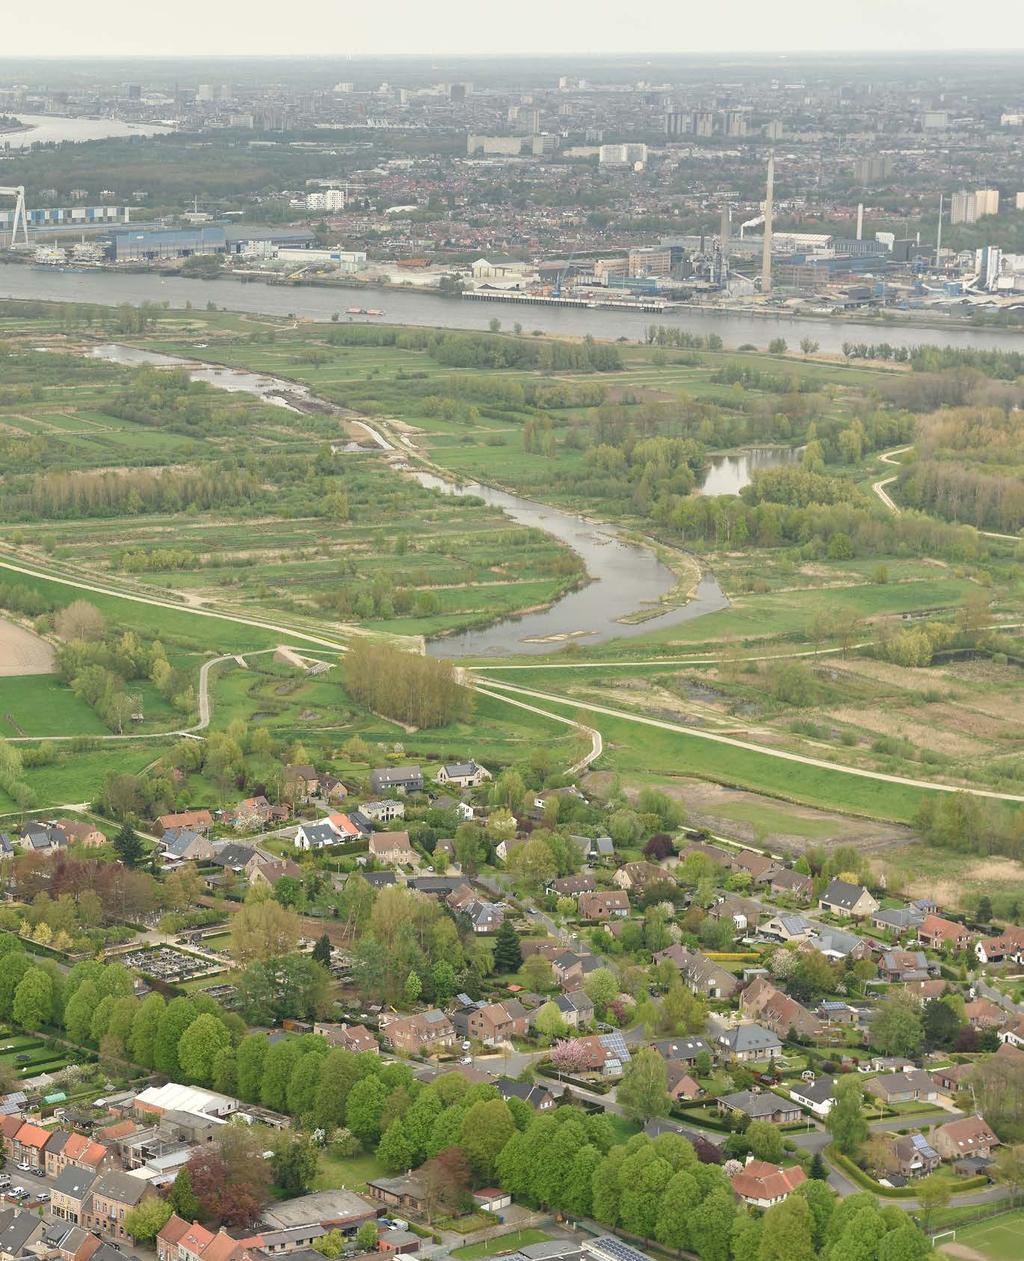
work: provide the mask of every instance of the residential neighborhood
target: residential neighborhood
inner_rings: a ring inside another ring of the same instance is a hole
[[[414,1102],[464,1093],[529,1136],[537,1118],[604,1118],[651,1143],[684,1142],[738,1213],[754,1222],[818,1184],[836,1201],[862,1187],[881,1195],[941,1176],[951,1198],[1003,1194],[1001,1152],[1014,1150],[1024,1079],[1024,1007],[1000,977],[1020,959],[1024,940],[1011,924],[975,926],[872,885],[869,868],[846,852],[818,866],[687,834],[663,805],[668,832],[644,847],[612,839],[599,804],[579,790],[524,801],[518,813],[494,806],[492,773],[468,759],[372,769],[360,783],[301,761],[286,768],[281,802],[261,793],[223,809],[181,811],[152,821],[152,861],[162,880],[183,887],[185,932],[143,945],[107,947],[100,970],[120,968],[130,980],[120,1054],[144,1047],[142,1010],[160,1004],[156,1036],[179,1000],[191,1007],[176,1050],[177,1077],[151,1066],[148,1076],[65,1109],[59,1074],[0,1099],[0,1134],[19,1178],[37,1180],[10,1208],[14,1234],[78,1230],[99,1249],[141,1244],[134,1224],[157,1222],[152,1245],[165,1261],[255,1261],[289,1252],[310,1261],[338,1234],[385,1253],[423,1251],[419,1230],[449,1216],[447,1178],[478,1229],[502,1238],[502,1219],[536,1212],[536,1198],[511,1174],[512,1156],[494,1156],[481,1174],[439,1174],[429,1150],[413,1144],[403,1118],[362,1122],[348,1066],[362,1065],[381,1116],[398,1088]],[[310,1151],[310,1170],[373,1159],[369,1177],[318,1189],[305,1174],[292,1198],[262,1204],[231,1225],[231,1212],[200,1213],[180,1188],[186,1173],[203,1191],[206,1163],[230,1166],[238,1125],[282,1162],[316,1116],[342,1118],[362,1156]],[[46,876],[62,853],[126,844],[92,822],[54,818],[8,833],[11,851]],[[194,1060],[191,1029],[212,1020],[204,1034],[225,1052]],[[220,1021],[196,1005],[202,997],[238,1022],[237,1033],[214,1034]],[[68,1005],[70,1027],[91,1042],[95,1021]],[[90,1054],[109,1057],[113,1044],[100,1033]],[[472,1146],[468,1112],[455,1141]],[[311,987],[308,999],[286,997],[295,984]],[[264,1064],[262,1076],[247,1076],[250,1057]],[[288,1054],[280,1086],[270,1068]]]

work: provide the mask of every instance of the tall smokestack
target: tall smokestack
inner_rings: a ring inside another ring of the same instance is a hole
[[[774,150],[769,153],[767,172],[762,268],[762,294],[771,293],[772,283],[773,214],[774,158]]]
[[[860,242],[863,238],[863,230],[864,208],[863,203],[859,203],[858,206],[857,220],[856,239]]]
[[[941,243],[942,235],[942,225],[944,202],[944,196],[940,192],[939,204],[935,264],[937,270],[940,265]]]

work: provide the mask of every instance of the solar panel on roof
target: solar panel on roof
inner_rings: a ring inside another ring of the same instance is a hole
[[[603,1256],[611,1258],[615,1261],[650,1261],[648,1255],[631,1246],[614,1236],[603,1236],[584,1244],[586,1250],[599,1253]]]
[[[913,1147],[927,1158],[939,1159],[938,1154],[927,1141],[924,1135],[920,1134],[914,1134],[909,1137],[911,1137]]]

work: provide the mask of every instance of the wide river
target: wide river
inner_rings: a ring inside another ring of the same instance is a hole
[[[682,308],[656,315],[620,310],[520,307],[511,303],[446,299],[410,290],[272,286],[225,279],[205,281],[149,273],[73,272],[46,271],[15,264],[0,267],[0,297],[109,305],[151,303],[203,307],[210,301],[227,310],[327,320],[354,303],[384,309],[387,323],[484,330],[495,317],[508,329],[518,320],[525,330],[612,340],[621,337],[639,341],[652,322],[704,335],[717,332],[729,348],[748,343],[765,348],[769,340],[782,335],[793,348],[806,336],[818,342],[824,352],[839,352],[844,342],[888,342],[895,345],[952,345],[966,348],[1017,349],[1024,347],[1024,331],[917,327],[895,323],[839,321],[755,315]]]
[[[130,136],[149,136],[170,130],[166,125],[132,123],[110,118],[85,118],[26,114],[19,111],[11,111],[29,130],[10,132],[0,132],[0,149],[5,146],[15,150],[24,149],[36,144],[71,142],[75,143]]]

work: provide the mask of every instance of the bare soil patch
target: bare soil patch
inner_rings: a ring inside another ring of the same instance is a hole
[[[947,685],[950,681],[947,671],[942,667],[908,668],[869,658],[850,657],[840,662],[830,662],[830,668],[837,674],[848,673],[903,689],[920,690],[935,686],[938,681]]]
[[[923,721],[899,711],[891,712],[871,707],[842,707],[829,712],[834,721],[850,724],[881,735],[910,740],[916,746],[952,756],[974,756],[983,754],[989,750],[988,744],[967,734],[980,735],[969,723],[970,715],[949,706],[928,706],[922,717],[927,716],[932,722]]]
[[[25,628],[0,618],[0,675],[5,677],[56,673],[57,668],[56,654],[52,645]]]

